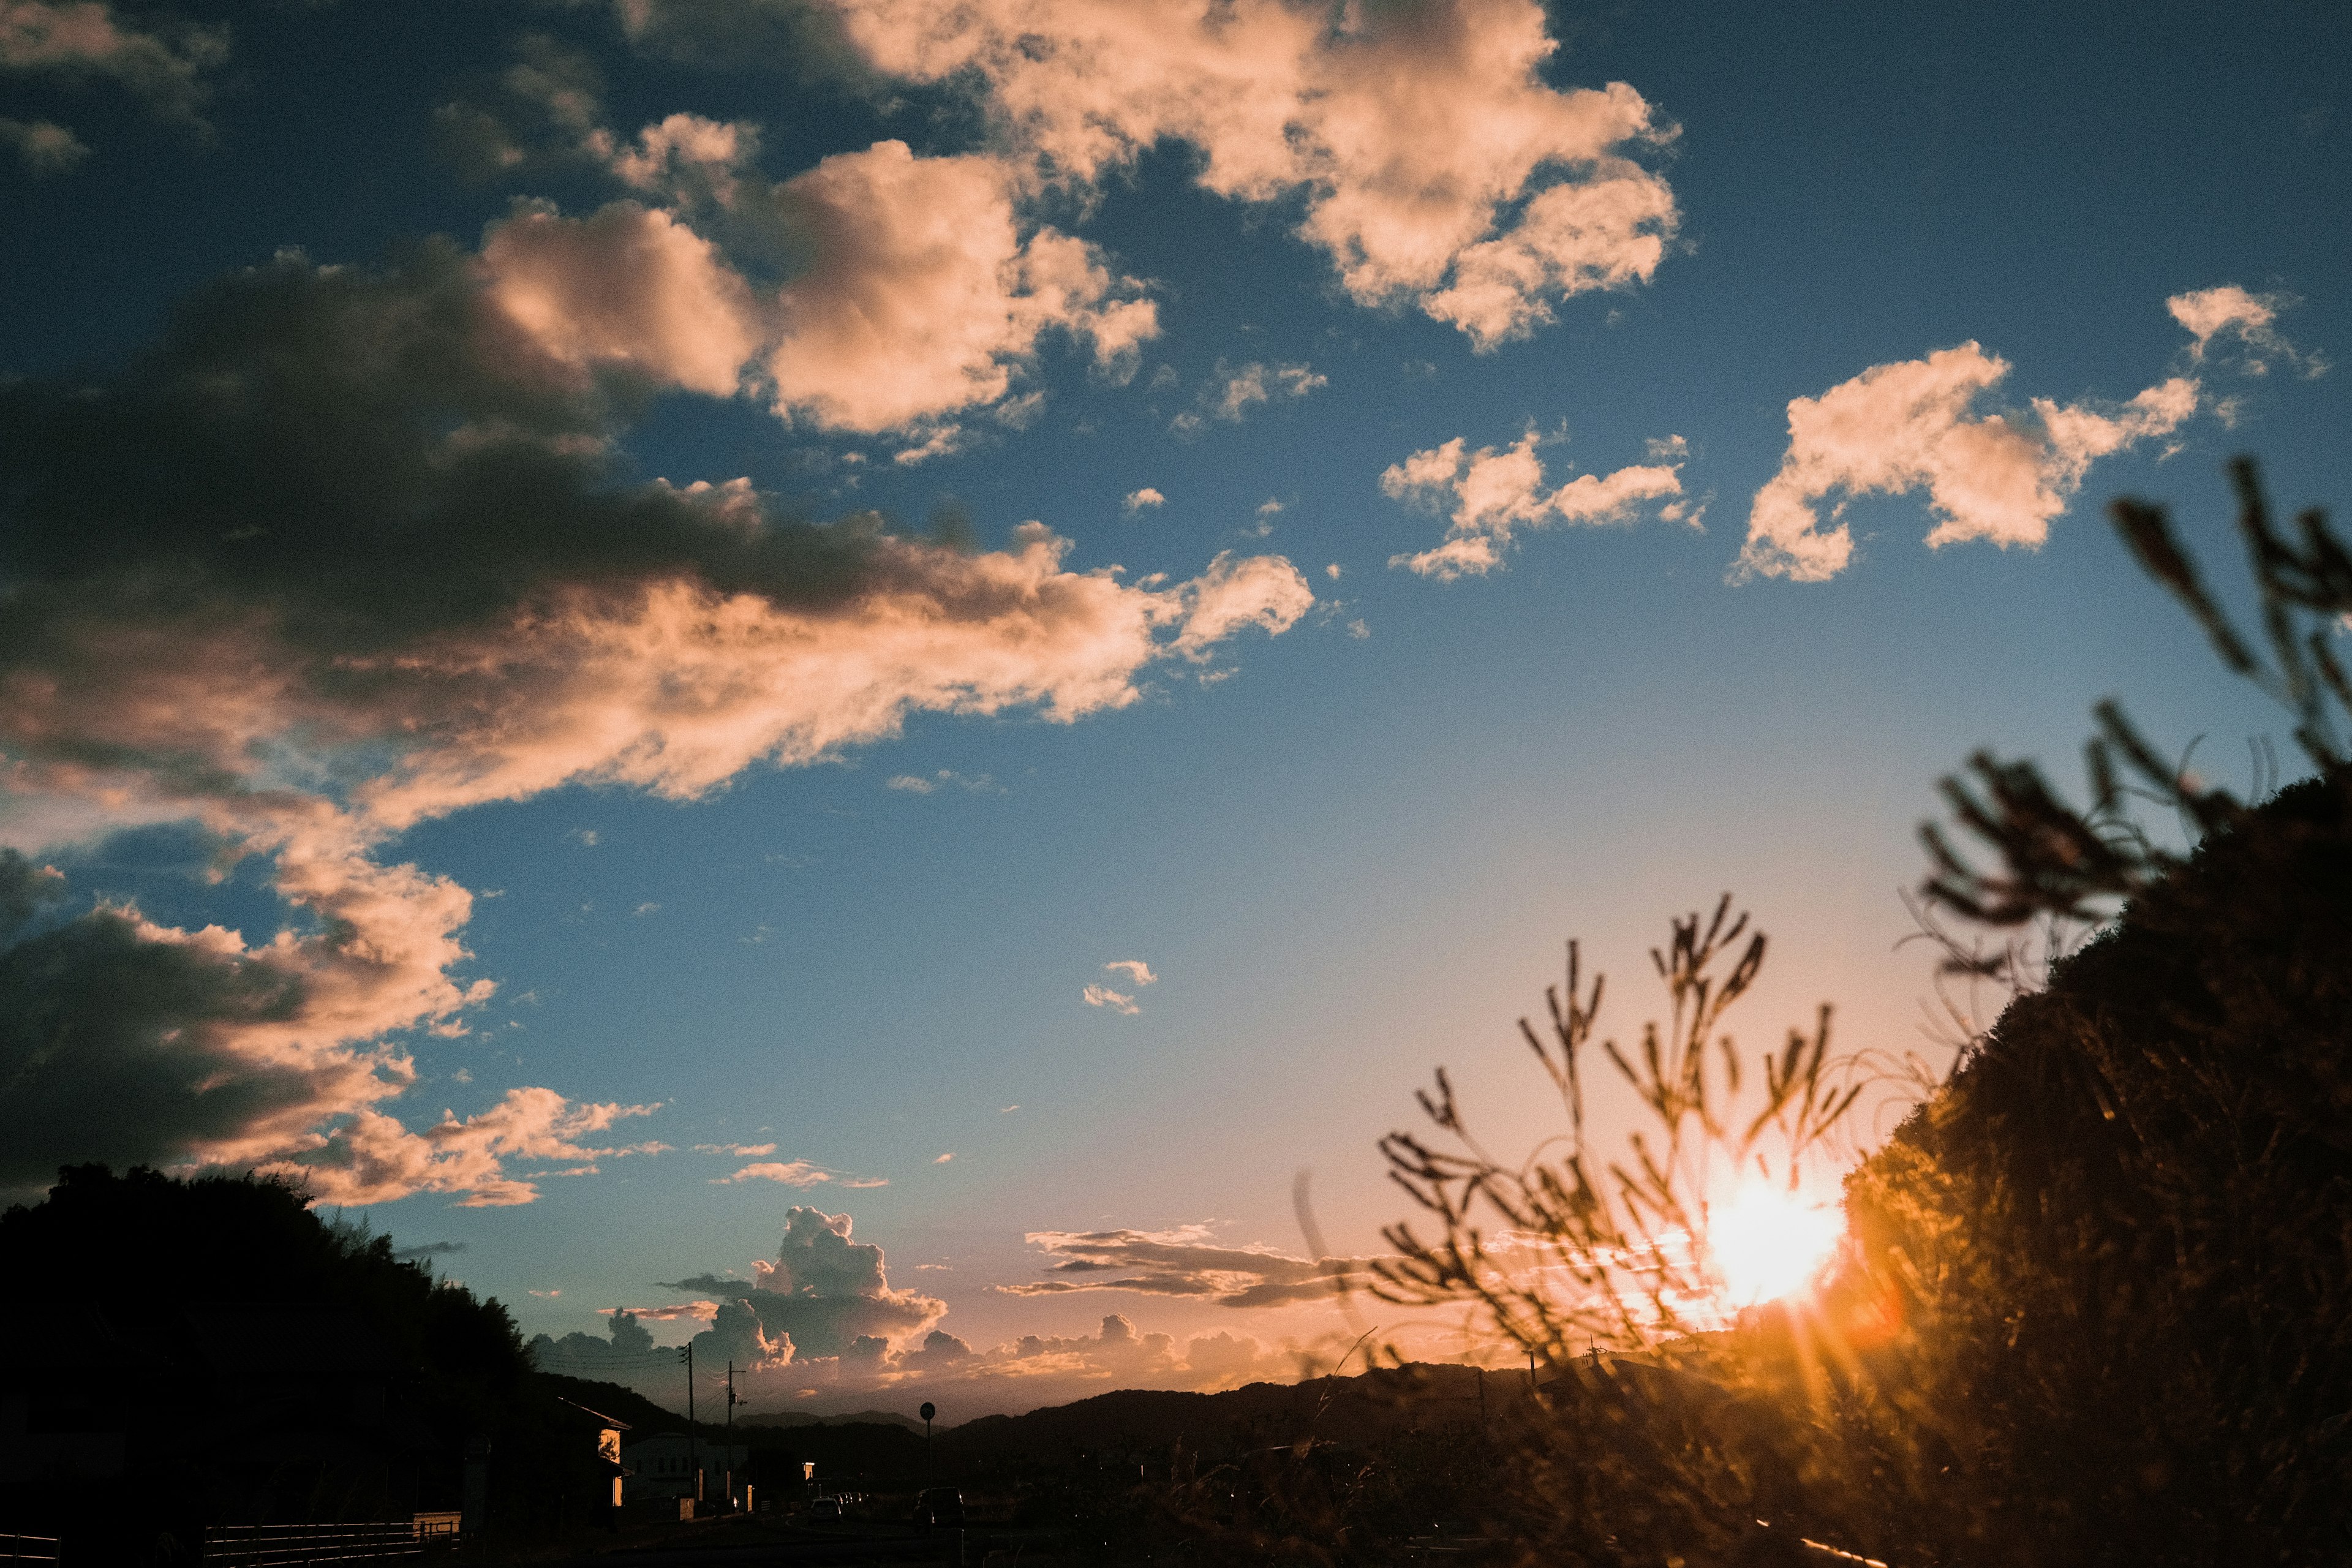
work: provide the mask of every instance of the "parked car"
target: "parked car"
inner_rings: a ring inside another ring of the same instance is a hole
[[[808,1516],[812,1521],[838,1521],[844,1516],[841,1500],[836,1496],[824,1495],[813,1500]]]
[[[918,1495],[912,1514],[913,1522],[923,1527],[942,1527],[961,1528],[964,1523],[963,1506],[960,1492],[955,1488],[940,1487],[926,1489]]]

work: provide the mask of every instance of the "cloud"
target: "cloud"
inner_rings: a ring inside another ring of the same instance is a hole
[[[803,1189],[835,1182],[847,1188],[866,1189],[889,1185],[886,1178],[858,1177],[821,1167],[810,1162],[797,1159],[787,1162],[764,1162],[747,1164],[730,1175],[714,1179],[714,1185],[757,1181],[773,1182]],[[735,1153],[741,1156],[772,1152],[775,1145],[697,1146],[706,1152]]]
[[[1090,1006],[1106,1007],[1125,1016],[1137,1016],[1139,1012],[1139,1007],[1131,994],[1120,992],[1104,984],[1089,983],[1082,990],[1082,997]]]
[[[1034,184],[1018,164],[987,153],[919,157],[899,140],[834,154],[781,183],[761,174],[758,126],[674,113],[626,138],[605,125],[593,64],[539,39],[500,84],[497,108],[455,102],[439,111],[443,141],[475,173],[507,173],[536,163],[596,167],[634,195],[585,220],[562,219],[549,205],[525,203],[484,248],[501,278],[516,278],[517,310],[562,358],[631,363],[661,382],[721,395],[736,391],[749,366],[780,417],[823,430],[910,437],[893,460],[907,467],[958,451],[965,437],[957,416],[983,408],[1017,426],[1043,395],[1014,391],[1034,364],[1042,339],[1056,334],[1087,348],[1098,375],[1124,382],[1159,322],[1139,280],[1112,274],[1097,248],[1034,219],[1024,208]]]
[[[200,123],[196,112],[210,95],[205,75],[226,61],[230,48],[227,29],[178,23],[143,31],[123,25],[101,0],[0,0],[0,71],[48,74],[71,81],[109,79],[141,99],[159,116]]]
[[[1265,364],[1253,362],[1235,368],[1220,359],[1213,377],[1199,391],[1195,409],[1178,414],[1172,422],[1173,427],[1187,434],[1201,429],[1208,419],[1238,423],[1249,408],[1276,399],[1295,400],[1328,385],[1328,379],[1305,364]]]
[[[396,1260],[406,1262],[419,1262],[432,1258],[461,1254],[467,1250],[467,1244],[460,1242],[436,1241],[394,1250],[394,1256]]]
[[[1097,1332],[1078,1335],[1027,1334],[983,1349],[943,1327],[944,1301],[890,1287],[881,1248],[852,1240],[849,1217],[794,1206],[774,1264],[754,1262],[750,1277],[704,1272],[661,1283],[661,1289],[689,1299],[656,1307],[613,1310],[607,1337],[582,1333],[533,1339],[530,1349],[539,1366],[614,1378],[665,1401],[676,1397],[680,1369],[674,1353],[656,1351],[646,1323],[660,1321],[699,1324],[691,1340],[698,1359],[715,1366],[731,1359],[747,1397],[791,1399],[797,1408],[867,1409],[877,1393],[913,1386],[963,1418],[991,1410],[1021,1409],[1078,1398],[1107,1386],[1217,1388],[1259,1378],[1294,1379],[1335,1360],[1349,1336],[1269,1347],[1230,1331],[1195,1337],[1181,1349],[1170,1333],[1144,1331],[1124,1313],[1107,1314]],[[1336,1271],[1360,1272],[1360,1259],[1315,1266],[1266,1252],[1207,1247],[1199,1226],[1162,1236],[1134,1232],[1034,1236],[1066,1263],[1145,1271],[1172,1285],[1196,1276],[1203,1287],[1159,1291],[1243,1306],[1282,1306],[1328,1294]],[[1060,1280],[1013,1293],[1057,1294]],[[1130,1288],[1108,1280],[1096,1289]]]
[[[1797,397],[1789,404],[1790,445],[1779,471],[1757,494],[1735,576],[1762,574],[1811,582],[1832,578],[1850,563],[1853,543],[1843,512],[1854,497],[1926,491],[1937,521],[1926,541],[1931,548],[1970,540],[2037,549],[2095,458],[2178,428],[2197,410],[2200,387],[2193,378],[2171,377],[2120,405],[2032,400],[2029,410],[1974,414],[1975,406],[2009,374],[2010,364],[1969,342],[1920,359],[1876,365],[1816,398]],[[1839,496],[1824,518],[1822,502]]]
[[[1124,499],[1123,509],[1128,514],[1132,515],[1146,508],[1157,508],[1165,504],[1165,497],[1158,489],[1147,486],[1129,493]]]
[[[489,300],[524,329],[551,359],[579,370],[605,366],[634,371],[652,382],[724,397],[737,391],[741,367],[759,351],[765,332],[748,285],[720,260],[714,247],[665,212],[625,201],[611,203],[586,219],[564,219],[551,204],[524,202],[506,219],[488,227],[481,252]]]
[[[921,1293],[890,1288],[880,1247],[853,1241],[850,1215],[830,1215],[812,1207],[795,1206],[789,1211],[775,1262],[754,1261],[748,1283],[704,1276],[670,1283],[665,1288],[706,1292],[721,1300],[720,1314],[707,1335],[697,1335],[697,1350],[748,1362],[842,1355],[861,1336],[897,1342],[928,1331],[946,1310],[945,1304]]]
[[[2323,356],[2299,351],[2274,329],[2277,314],[2299,302],[2285,293],[2253,294],[2235,284],[2172,295],[2167,301],[2168,311],[2194,339],[2190,353],[2201,363],[2216,340],[2232,340],[2242,352],[2243,371],[2252,374],[2265,374],[2273,363],[2284,363],[2313,378],[2324,374],[2329,365]]]
[[[829,1182],[833,1179],[830,1173],[803,1161],[796,1160],[787,1163],[768,1162],[746,1165],[723,1181],[738,1183],[753,1180],[770,1181],[803,1188]]]
[[[13,148],[28,172],[37,177],[71,172],[88,157],[89,150],[70,129],[47,121],[25,121],[0,117],[0,146]]]
[[[932,1163],[937,1164],[943,1164],[952,1162],[956,1157],[954,1152],[947,1152],[936,1156]]]
[[[1305,578],[1285,556],[1241,556],[1223,551],[1199,577],[1173,590],[1181,607],[1181,630],[1170,647],[1176,655],[1199,662],[1211,658],[1216,647],[1240,630],[1256,626],[1274,636],[1294,625],[1315,603]]]
[[[1392,465],[1381,474],[1381,489],[1389,497],[1448,515],[1446,540],[1428,551],[1396,554],[1389,563],[1444,582],[1498,569],[1517,531],[1560,522],[1595,524],[1631,521],[1647,505],[1680,496],[1681,447],[1652,446],[1653,456],[1673,459],[1622,468],[1605,475],[1583,474],[1547,491],[1537,432],[1531,428],[1509,447],[1465,452],[1465,440],[1459,437]]]
[[[421,1133],[411,1132],[394,1118],[367,1109],[331,1131],[293,1138],[294,1152],[258,1165],[263,1173],[284,1175],[300,1182],[318,1201],[351,1206],[387,1202],[425,1191],[461,1194],[458,1207],[509,1206],[535,1201],[537,1178],[595,1173],[600,1160],[667,1152],[667,1146],[652,1141],[633,1145],[590,1146],[580,1141],[621,1119],[651,1114],[658,1106],[572,1102],[550,1089],[513,1089],[493,1108],[461,1121],[452,1111]],[[508,1161],[585,1162],[570,1169],[510,1172]]]
[[[1202,1300],[1234,1308],[1262,1308],[1330,1297],[1343,1282],[1367,1282],[1371,1260],[1352,1258],[1299,1258],[1261,1248],[1232,1248],[1211,1245],[1208,1227],[1193,1225],[1161,1233],[1123,1229],[1086,1233],[1031,1232],[1025,1239],[1049,1253],[1054,1279],[999,1288],[1014,1296],[1041,1296],[1095,1290],[1118,1290]]]
[[[864,151],[835,154],[778,188],[778,197],[814,256],[776,297],[779,337],[766,362],[778,413],[829,429],[869,433],[908,429],[1002,400],[1034,358],[1041,335],[1055,331],[1088,344],[1097,368],[1116,374],[1158,331],[1156,308],[1133,279],[1113,277],[1093,247],[1045,226],[1024,236],[1013,207],[1017,171],[986,156],[916,157],[903,142],[885,141]]]
[[[1007,792],[988,774],[967,775],[950,769],[940,769],[930,777],[913,774],[898,774],[887,780],[885,787],[903,793],[923,795],[932,794],[943,787],[954,786],[974,794],[1003,794]]]
[[[1155,984],[1158,977],[1145,962],[1139,960],[1118,960],[1106,963],[1103,967],[1107,973],[1124,973],[1131,984],[1139,986],[1146,986]]]
[[[773,1153],[777,1145],[770,1142],[755,1144],[733,1143],[730,1144],[711,1143],[695,1145],[696,1152],[707,1154],[725,1154],[744,1158],[754,1158]]]
[[[1488,349],[1549,321],[1556,303],[1580,292],[1647,281],[1663,258],[1679,222],[1671,189],[1633,158],[1675,134],[1631,86],[1556,90],[1539,74],[1557,47],[1532,0],[1450,0],[1412,7],[1331,7],[1294,0],[1244,0],[1207,9],[1181,0],[983,0],[947,8],[913,0],[836,0],[832,15],[866,67],[903,81],[973,86],[1004,157],[1023,159],[1047,180],[1085,185],[1101,180],[1164,140],[1191,143],[1202,188],[1246,203],[1304,202],[1298,237],[1328,253],[1348,294],[1365,306],[1413,302]]]
[[[0,384],[0,442],[12,455],[0,510],[0,567],[12,593],[0,646],[0,742],[19,846],[91,839],[121,824],[191,821],[215,845],[219,865],[262,861],[287,911],[287,929],[263,935],[164,925],[116,903],[26,931],[0,953],[0,1142],[6,1181],[41,1181],[61,1162],[295,1163],[335,1202],[390,1202],[404,1189],[520,1202],[535,1189],[500,1163],[543,1144],[587,1165],[611,1152],[581,1141],[604,1110],[536,1089],[480,1117],[411,1133],[375,1109],[415,1081],[399,1031],[459,1028],[494,987],[459,975],[472,895],[385,852],[406,827],[468,807],[592,782],[688,800],[758,763],[800,766],[897,733],[908,714],[1034,712],[1060,722],[1135,702],[1155,663],[1204,660],[1220,639],[1251,626],[1286,630],[1313,602],[1303,578],[1280,557],[1219,557],[1192,582],[1142,584],[1065,566],[1068,543],[1032,522],[993,551],[896,536],[870,515],[824,525],[793,516],[747,482],[635,480],[617,444],[630,384],[696,362],[649,319],[623,312],[562,337],[516,317],[497,269],[445,244],[425,243],[391,270],[317,267],[295,254],[215,281],[185,304],[163,339],[108,380]],[[623,208],[614,232],[667,246],[678,232]],[[69,1064],[53,1047],[68,1026],[78,1044]]]

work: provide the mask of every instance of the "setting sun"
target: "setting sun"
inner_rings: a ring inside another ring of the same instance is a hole
[[[1843,1218],[1836,1205],[1811,1201],[1801,1194],[1752,1184],[1713,1210],[1708,1226],[1711,1252],[1734,1305],[1746,1306],[1787,1296],[1805,1287],[1829,1260],[1843,1230]]]

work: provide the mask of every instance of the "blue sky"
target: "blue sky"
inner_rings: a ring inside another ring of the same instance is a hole
[[[2274,714],[2221,674],[2100,517],[2115,493],[2163,499],[2212,562],[2231,555],[2223,459],[2253,452],[2284,505],[2345,497],[2349,26],[2337,6],[1975,7],[1922,19],[1821,7],[1281,6],[984,0],[952,13],[867,0],[213,7],[0,0],[0,470],[11,628],[0,651],[14,1032],[0,1035],[16,1187],[64,1159],[284,1167],[515,1308],[527,1331],[606,1337],[611,1309],[652,1310],[663,1342],[785,1243],[823,1322],[773,1293],[703,1332],[766,1366],[761,1399],[851,1407],[934,1385],[994,1408],[1132,1381],[1213,1384],[1353,1331],[1288,1291],[1302,1168],[1335,1253],[1366,1255],[1400,1205],[1372,1152],[1433,1063],[1453,1064],[1499,1147],[1549,1131],[1512,1038],[1575,934],[1617,979],[1616,1029],[1639,1026],[1645,952],[1672,916],[1734,889],[1775,941],[1742,1037],[1759,1047],[1830,999],[1846,1045],[1918,1049],[1933,979],[1903,904],[1937,777],[1980,745],[2068,763],[2102,695],[2231,780]],[[1115,1263],[1143,1289],[1023,1292],[1069,1262]]]

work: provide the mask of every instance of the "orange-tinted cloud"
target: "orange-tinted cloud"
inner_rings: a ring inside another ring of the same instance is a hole
[[[1448,515],[1445,541],[1427,551],[1397,554],[1389,563],[1444,581],[1498,569],[1517,531],[1563,522],[1592,524],[1629,521],[1654,503],[1670,521],[1683,518],[1679,468],[1684,447],[1678,438],[1652,446],[1674,461],[1623,468],[1605,475],[1583,474],[1547,491],[1538,434],[1531,428],[1508,448],[1484,447],[1470,453],[1462,437],[1417,453],[1383,471],[1381,483],[1388,496]]]
[[[903,142],[885,141],[863,152],[835,154],[778,189],[809,241],[811,263],[786,282],[778,298],[780,335],[766,362],[777,410],[828,428],[870,433],[904,429],[1003,399],[1045,331],[1059,331],[1087,343],[1097,365],[1109,373],[1132,363],[1139,345],[1158,333],[1156,309],[1132,279],[1113,277],[1093,247],[1047,226],[1024,234],[1013,207],[1017,171],[989,156],[916,157]]]
[[[2033,399],[2028,411],[1974,413],[1975,406],[2010,373],[2008,363],[1969,342],[1917,360],[1877,365],[1816,398],[1799,397],[1789,403],[1790,445],[1779,471],[1755,498],[1738,573],[1822,582],[1846,568],[1853,544],[1842,513],[1852,498],[1926,490],[1937,522],[1926,540],[1931,548],[1974,539],[2031,549],[2040,546],[2096,458],[2176,429],[2197,410],[2200,388],[2193,378],[2170,377],[2118,405]],[[1824,516],[1821,506],[1832,496],[1840,498]]]
[[[832,0],[830,15],[865,65],[884,76],[919,82],[977,81],[1002,146],[1051,179],[1089,184],[1166,138],[1200,150],[1199,184],[1221,195],[1254,202],[1304,198],[1299,235],[1328,254],[1349,295],[1368,306],[1412,300],[1488,349],[1546,322],[1561,299],[1650,279],[1674,237],[1679,217],[1667,184],[1632,155],[1675,134],[1631,86],[1556,90],[1538,73],[1557,47],[1533,0],[1448,0],[1419,7],[1331,7],[1292,0],[1243,0],[1210,7],[1189,0],[988,0],[946,7],[918,0]]]
[[[642,300],[599,301],[591,259],[671,288],[709,259],[672,220],[624,204],[576,226],[532,213],[495,232],[490,261],[428,245],[395,272],[315,268],[295,256],[219,282],[190,304],[171,333],[93,398],[79,383],[0,385],[0,435],[13,454],[0,559],[15,596],[0,637],[0,743],[24,847],[139,821],[196,821],[231,859],[266,859],[298,927],[253,942],[234,931],[167,928],[125,908],[36,918],[0,962],[18,1026],[0,1028],[0,1136],[8,1185],[37,1182],[65,1160],[296,1163],[345,1201],[387,1201],[404,1189],[522,1202],[532,1189],[502,1161],[604,1157],[579,1136],[603,1110],[546,1096],[412,1134],[376,1110],[415,1076],[390,1037],[415,1026],[457,1032],[488,983],[459,980],[468,893],[383,854],[402,829],[464,807],[596,781],[691,798],[759,763],[794,766],[895,733],[910,713],[1032,711],[1061,722],[1136,701],[1156,665],[1201,662],[1236,632],[1286,629],[1313,604],[1303,577],[1282,558],[1221,556],[1192,582],[1139,584],[1065,564],[1068,544],[1033,522],[1000,549],[971,552],[892,535],[870,516],[824,525],[789,516],[747,483],[640,484],[618,466],[613,376],[717,379],[727,357]],[[70,1014],[93,1047],[63,1061],[38,1021]],[[561,322],[514,306],[521,289],[567,300]]]

